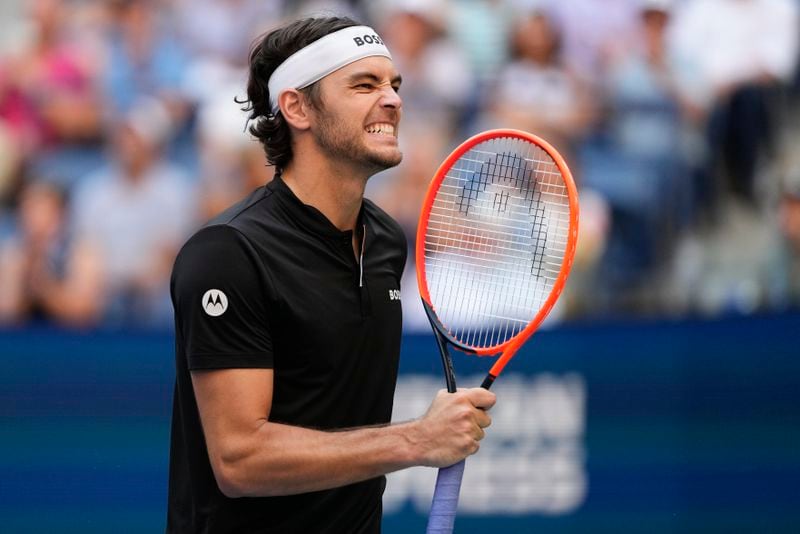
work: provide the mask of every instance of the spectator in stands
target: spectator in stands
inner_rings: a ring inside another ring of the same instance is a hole
[[[276,25],[281,13],[283,1],[243,0],[178,0],[176,20],[191,56],[186,76],[186,91],[196,107],[196,119],[194,123],[194,142],[197,146],[197,160],[200,183],[201,217],[206,220],[271,179],[273,168],[263,165],[263,151],[244,127],[248,116],[232,102],[244,92],[244,82],[247,78],[247,48],[255,36],[253,32]]]
[[[111,132],[111,164],[86,180],[77,194],[73,206],[74,240],[75,251],[91,251],[90,255],[98,264],[87,266],[90,270],[103,273],[98,283],[102,288],[100,308],[103,322],[113,324],[167,325],[171,316],[168,294],[168,277],[177,248],[190,230],[195,220],[196,200],[193,188],[181,171],[164,160],[160,151],[173,126],[172,117],[160,100],[140,101]]]
[[[104,95],[110,116],[127,113],[143,98],[158,98],[170,113],[176,131],[188,115],[188,100],[185,93],[184,77],[188,59],[184,47],[174,38],[174,33],[164,26],[164,14],[157,10],[155,0],[110,0],[111,20],[105,45],[107,53],[103,74]]]
[[[392,51],[393,61],[403,76],[404,124],[435,124],[438,130],[449,139],[454,135],[453,129],[460,123],[473,95],[475,78],[463,53],[446,37],[446,4],[441,0],[386,0],[382,9],[381,34]]]
[[[73,180],[76,174],[89,168],[93,162],[86,162],[82,167],[80,159],[85,145],[98,146],[101,130],[99,97],[96,85],[97,69],[90,54],[86,53],[70,35],[64,0],[28,0],[26,4],[32,29],[31,40],[9,56],[0,60],[0,119],[12,129],[20,153],[27,162],[35,165],[39,172],[53,174],[54,169],[67,181]]]
[[[666,33],[671,16],[671,2],[667,0],[639,0],[639,27],[626,39],[621,39],[616,48],[609,52],[601,84],[605,99],[605,113],[601,121],[600,135],[582,151],[583,185],[601,194],[611,208],[611,224],[606,253],[601,264],[602,290],[609,297],[629,298],[642,285],[650,284],[656,270],[667,265],[664,261],[677,234],[677,221],[686,221],[690,184],[687,179],[683,144],[685,125],[681,96],[674,82],[674,67],[667,54]]]
[[[9,217],[6,208],[11,205],[20,184],[21,172],[23,160],[21,154],[20,141],[11,126],[0,118],[0,233],[2,231],[5,220]],[[2,87],[0,87],[0,95],[2,92]]]
[[[773,283],[773,303],[787,306],[800,307],[800,171],[795,169],[794,174],[784,186],[779,203],[779,224],[782,240],[776,259],[777,272],[777,283]]]
[[[279,19],[285,0],[172,0],[177,10],[174,18],[182,42],[194,61],[209,59],[231,64],[242,63],[247,57],[249,44],[257,34],[274,25]]]
[[[638,14],[638,0],[511,0],[520,5],[544,6],[553,17],[561,32],[563,62],[593,90],[597,90],[602,79],[603,67],[607,61],[608,55],[616,43],[627,40],[631,33],[636,31]]]
[[[246,121],[246,114],[232,103],[234,97],[241,92],[241,87],[231,83],[220,83],[218,87],[201,102],[198,112],[196,129],[200,166],[200,180],[201,218],[206,221],[243,197],[254,189],[268,182],[273,176],[274,167],[264,165],[263,149],[243,127]]]
[[[482,99],[488,89],[493,86],[498,73],[508,61],[508,43],[515,12],[512,6],[504,0],[463,0],[455,1],[449,0],[447,4],[446,19],[448,36],[457,47],[464,53],[471,71],[475,77],[472,100],[475,109],[471,110],[469,120],[478,119]]]
[[[709,111],[708,136],[711,150],[710,177],[722,172],[728,179],[730,190],[741,198],[752,203],[758,202],[756,176],[761,150],[774,132],[773,117],[769,115],[770,97],[775,88],[788,81],[793,73],[797,57],[800,29],[797,3],[793,0],[699,0],[683,3],[677,11],[672,38],[673,49],[683,65],[681,82],[686,93],[692,96],[697,104]],[[715,202],[713,193],[707,202]]]
[[[25,185],[20,195],[17,230],[0,245],[0,293],[3,297],[0,301],[0,323],[20,323],[43,320],[53,321],[75,326],[91,324],[97,315],[98,292],[101,288],[97,283],[98,272],[94,270],[89,251],[74,250],[70,259],[69,241],[65,228],[66,208],[64,191],[55,184],[44,181],[35,181]]]
[[[545,10],[537,8],[519,15],[513,29],[511,44],[513,60],[499,72],[494,89],[487,95],[486,104],[489,125],[517,128],[535,133],[550,141],[570,162],[572,149],[585,133],[593,117],[593,104],[585,88],[576,77],[564,64],[561,58],[561,43],[559,31],[553,20]]]
[[[681,156],[680,140],[683,124],[682,109],[690,104],[681,94],[675,82],[675,66],[668,54],[666,37],[671,18],[671,0],[637,0],[641,4],[639,23],[631,39],[620,40],[620,45],[609,55],[610,59],[603,75],[602,84],[609,109],[608,126],[613,143],[628,156],[664,162]]]

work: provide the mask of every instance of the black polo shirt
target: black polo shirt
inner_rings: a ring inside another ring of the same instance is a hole
[[[358,222],[364,259],[359,263],[352,250],[352,231],[341,232],[315,208],[303,204],[279,177],[208,223],[185,244],[174,263],[171,285],[176,325],[176,373],[171,440],[167,531],[176,533],[259,532],[279,533],[379,532],[384,477],[330,490],[285,497],[229,499],[221,493],[213,477],[190,376],[190,370],[232,368],[274,368],[274,390],[270,421],[326,430],[387,423],[391,416],[401,337],[400,281],[406,258],[406,241],[398,224],[368,200],[364,200]]]

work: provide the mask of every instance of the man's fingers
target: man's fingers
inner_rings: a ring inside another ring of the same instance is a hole
[[[480,428],[486,428],[490,426],[492,422],[491,416],[485,411],[479,411],[476,415],[476,421]]]
[[[479,388],[471,388],[462,390],[475,407],[487,410],[494,406],[496,401],[496,397],[494,393],[483,388],[477,387]]]

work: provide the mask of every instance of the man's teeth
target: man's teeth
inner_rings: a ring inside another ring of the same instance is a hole
[[[394,127],[392,124],[384,123],[380,123],[378,124],[374,124],[367,127],[366,130],[369,133],[376,133],[388,135],[394,135]]]

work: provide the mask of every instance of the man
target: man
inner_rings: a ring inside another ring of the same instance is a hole
[[[379,532],[384,474],[415,465],[448,466],[475,452],[491,419],[485,411],[494,404],[494,395],[480,388],[438,395],[423,418],[389,426],[401,335],[399,284],[407,249],[400,226],[362,196],[368,176],[401,162],[396,136],[401,113],[400,78],[381,39],[370,29],[345,18],[303,19],[272,32],[258,42],[251,51],[247,106],[254,124],[249,131],[263,143],[268,161],[276,166],[276,178],[215,219],[193,236],[180,252],[173,271],[172,294],[176,316],[176,385],[171,448],[168,532]]]

